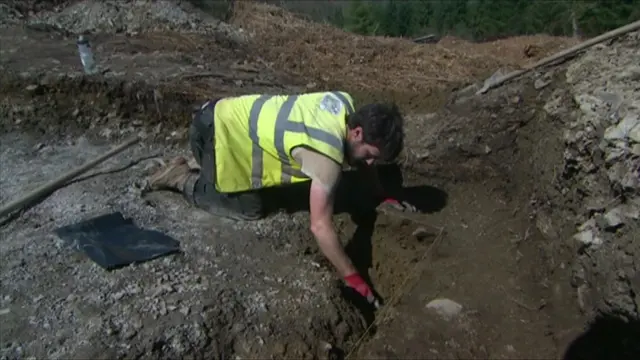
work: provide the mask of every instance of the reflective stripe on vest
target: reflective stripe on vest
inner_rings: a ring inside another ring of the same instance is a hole
[[[299,95],[290,95],[281,107],[276,118],[274,139],[277,152],[282,165],[281,180],[282,184],[287,184],[291,182],[291,176],[302,177],[307,176],[299,170],[294,170],[291,165],[285,148],[284,137],[286,132],[307,133],[310,137],[322,142],[339,150],[343,149],[343,140],[328,132],[322,129],[310,127],[302,123],[290,121],[289,116]],[[250,111],[249,122],[249,135],[252,141],[252,158],[251,185],[253,189],[258,189],[262,187],[263,169],[263,152],[259,145],[258,126],[258,121],[261,110],[264,104],[274,96],[270,95],[261,95],[253,104]],[[354,109],[348,100],[340,92],[329,92],[338,98],[345,107],[347,115],[353,113]]]

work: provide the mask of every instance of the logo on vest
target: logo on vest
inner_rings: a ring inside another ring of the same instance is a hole
[[[341,111],[343,106],[343,103],[332,95],[330,94],[326,94],[321,101],[319,106],[321,110],[330,112],[330,113],[334,115],[338,115]]]

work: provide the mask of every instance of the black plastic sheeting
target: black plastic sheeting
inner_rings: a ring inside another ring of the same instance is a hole
[[[178,241],[163,233],[153,230],[142,229],[136,226],[131,219],[125,219],[120,212],[104,215],[77,223],[56,229],[55,233],[68,244],[74,248],[85,253],[88,257],[104,269],[110,270],[125,266],[135,262],[139,263],[170,254],[180,252],[180,245]]]

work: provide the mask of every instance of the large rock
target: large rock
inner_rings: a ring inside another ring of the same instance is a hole
[[[462,305],[461,305],[454,301],[446,298],[439,299],[435,299],[429,302],[425,307],[435,312],[440,316],[448,320],[455,318],[462,310]]]
[[[640,143],[640,124],[637,124],[634,128],[629,131],[629,138],[633,141],[637,143]],[[637,114],[636,116],[636,120],[638,118]]]
[[[605,132],[604,137],[608,141],[625,140],[629,139],[632,132],[640,123],[640,119],[637,114],[629,113],[618,125],[609,127]]]

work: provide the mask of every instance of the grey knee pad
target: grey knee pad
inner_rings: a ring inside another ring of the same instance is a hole
[[[183,186],[182,193],[189,203],[195,204],[195,198],[194,194],[195,190],[195,185],[199,177],[198,174],[191,173],[188,178],[185,182]]]

